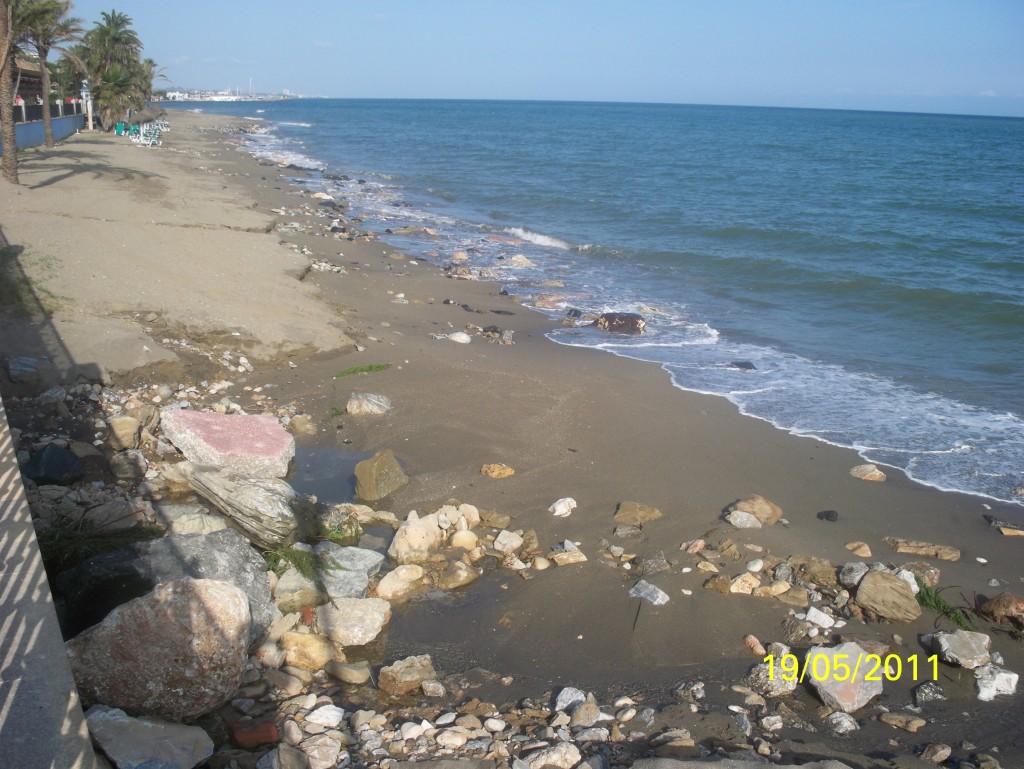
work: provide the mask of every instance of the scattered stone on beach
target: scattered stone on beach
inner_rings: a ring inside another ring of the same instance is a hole
[[[214,466],[200,465],[194,467],[189,477],[189,486],[239,526],[247,537],[256,544],[266,549],[272,549],[292,541],[298,527],[295,511],[298,501],[297,494],[288,483],[277,478],[251,477],[229,469]]]
[[[287,475],[295,453],[295,441],[273,415],[221,414],[214,412],[201,412],[188,409],[166,408],[161,412],[161,428],[166,438],[190,460],[198,463],[218,465],[252,477],[265,478],[282,478]]]
[[[869,558],[873,555],[870,547],[867,543],[860,541],[853,541],[845,544],[844,547],[855,555],[862,558]]]
[[[343,598],[316,608],[316,615],[319,626],[331,641],[343,647],[366,645],[374,640],[391,618],[391,607],[388,602],[378,598]]]
[[[375,589],[376,596],[385,600],[392,601],[400,600],[419,590],[424,583],[425,572],[422,566],[415,564],[402,564],[386,574],[377,585]]]
[[[875,464],[863,464],[851,468],[850,475],[857,479],[874,482],[884,482],[887,476]]]
[[[388,550],[388,554],[398,565],[426,561],[439,551],[444,543],[445,533],[441,527],[436,513],[421,517],[414,511],[410,511],[406,519],[398,528]]]
[[[1002,624],[1009,623],[1019,628],[1024,627],[1024,597],[1014,595],[1008,592],[1003,592],[983,603],[979,606],[979,612],[993,621]]]
[[[22,467],[22,471],[27,477],[40,484],[54,484],[67,486],[81,479],[85,472],[84,467],[79,459],[67,448],[52,442],[46,444],[42,449],[34,453],[26,464]]]
[[[116,452],[110,459],[110,468],[113,475],[119,479],[127,481],[139,481],[144,478],[149,468],[149,463],[142,451],[133,449]]]
[[[977,667],[975,671],[976,685],[978,693],[978,699],[984,701],[992,701],[996,696],[1005,695],[1013,695],[1016,691],[1019,678],[1018,674],[991,663]]]
[[[566,497],[558,500],[551,505],[548,509],[555,517],[568,517],[577,506],[576,500],[570,497]]]
[[[482,474],[495,479],[502,479],[510,477],[515,474],[515,470],[511,467],[501,463],[482,464],[481,471]]]
[[[601,330],[616,333],[638,335],[645,333],[647,324],[642,315],[635,313],[609,312],[602,314],[591,324]]]
[[[288,665],[310,671],[317,671],[325,668],[327,664],[334,661],[345,662],[345,657],[337,651],[334,645],[325,637],[318,635],[288,631],[280,638],[280,647],[285,652],[284,663]]]
[[[892,574],[879,571],[869,571],[861,580],[857,588],[855,598],[857,605],[867,613],[879,618],[905,622],[913,621],[921,615],[922,610],[906,581]]]
[[[463,331],[459,331],[447,335],[446,338],[450,341],[462,344],[470,344],[473,338],[467,333]]]
[[[639,598],[647,601],[654,605],[662,605],[666,603],[670,600],[669,595],[659,588],[643,580],[639,580],[629,591],[629,595],[634,598]]]
[[[1024,536],[1024,525],[1004,520],[991,515],[985,515],[985,518],[992,527],[996,528],[1005,536]]]
[[[107,425],[109,432],[107,440],[111,447],[116,450],[133,449],[139,448],[141,439],[142,425],[138,420],[130,416],[120,415],[107,418]]]
[[[840,711],[836,711],[825,717],[825,723],[828,725],[832,732],[838,735],[845,735],[850,733],[859,729],[860,727],[856,720],[850,714]]]
[[[925,542],[894,537],[884,537],[885,542],[898,553],[914,555],[951,561],[959,561],[961,553],[957,548],[945,545],[938,545]]]
[[[914,715],[908,714],[887,712],[880,715],[878,719],[882,722],[910,733],[916,733],[928,723],[924,719]]]
[[[198,504],[178,504],[163,502],[154,503],[153,508],[157,523],[167,528],[168,533],[173,535],[194,534],[207,534],[227,528],[227,522],[223,516],[211,513],[208,507]]]
[[[920,759],[936,764],[940,764],[947,760],[952,754],[952,747],[943,743],[928,743],[922,751],[920,755]]]
[[[816,516],[819,520],[830,522],[835,522],[839,520],[839,515],[837,511],[833,510],[825,510],[817,513]]]
[[[883,687],[881,678],[868,679],[868,674],[871,668],[866,651],[856,642],[846,642],[833,647],[817,647],[808,651],[803,665],[807,672],[806,679],[824,703],[830,707],[848,713],[853,713],[865,706],[870,700],[882,693]],[[823,670],[834,671],[838,662],[850,665],[851,676],[843,677],[826,674],[815,675],[816,671]],[[820,657],[826,660],[816,668],[816,661]],[[855,677],[851,671],[857,671]]]
[[[120,709],[98,704],[86,710],[85,717],[90,737],[116,767],[153,767],[157,769],[192,769],[214,755],[214,743],[201,727],[185,725],[148,717],[133,718]]]
[[[437,676],[430,655],[417,655],[404,658],[380,669],[378,676],[378,684],[381,690],[395,696],[401,696],[419,690],[424,681],[436,680]]]
[[[739,511],[732,511],[725,515],[725,520],[737,528],[744,529],[761,528],[762,524],[760,520],[751,513]]]
[[[409,479],[401,467],[392,449],[379,451],[371,458],[358,463],[355,468],[356,486],[355,490],[357,498],[370,502],[381,500],[408,483]]]
[[[943,701],[947,699],[944,691],[941,685],[936,681],[925,681],[912,689],[912,696],[915,706],[920,707],[924,704],[930,702]]]
[[[65,644],[79,692],[86,703],[101,703],[136,713],[186,721],[207,713],[228,700],[238,688],[245,668],[251,621],[248,600],[242,591],[226,581],[185,579],[160,584],[153,592],[114,609],[100,624],[93,626]]]
[[[982,633],[975,632],[960,629],[951,632],[941,631],[931,635],[931,649],[937,653],[942,661],[968,669],[973,669],[989,663],[991,659],[990,654],[991,641],[990,637]]]
[[[386,395],[367,393],[353,393],[348,400],[345,411],[351,416],[380,415],[389,413],[392,409],[392,402]]]
[[[663,518],[663,512],[655,508],[641,503],[629,501],[620,502],[613,517],[616,523],[641,527],[646,523]]]
[[[761,525],[768,526],[774,525],[782,518],[783,512],[780,507],[760,495],[756,494],[732,503],[726,509],[727,513],[739,512],[753,515]]]

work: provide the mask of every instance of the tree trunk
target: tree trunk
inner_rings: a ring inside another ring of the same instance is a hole
[[[11,43],[11,5],[9,0],[0,0],[0,137],[2,141],[3,154],[0,158],[0,169],[5,180],[14,184],[19,184],[13,101],[14,97],[12,77],[13,71],[13,47]]]
[[[53,137],[51,110],[51,91],[50,73],[46,64],[49,48],[43,47],[38,49],[38,52],[41,65],[41,86],[43,94],[43,113],[45,144],[46,148],[53,148],[55,144]]]

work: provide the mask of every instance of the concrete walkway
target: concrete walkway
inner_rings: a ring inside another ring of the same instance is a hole
[[[0,399],[0,765],[20,769],[95,769],[96,762],[67,658],[23,487],[3,404]]]

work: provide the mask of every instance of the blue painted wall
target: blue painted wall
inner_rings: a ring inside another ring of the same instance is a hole
[[[45,145],[44,123],[40,120],[26,123],[20,123],[15,126],[16,142],[18,149]],[[73,115],[52,119],[54,141],[60,141],[73,134],[84,126],[85,115]],[[0,147],[0,154],[2,154],[2,147]]]

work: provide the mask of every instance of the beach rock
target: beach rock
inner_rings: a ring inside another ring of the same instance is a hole
[[[346,598],[337,600],[332,604],[327,604],[316,608],[317,619],[322,632],[334,643],[344,647],[365,645],[374,640],[391,618],[391,607],[388,602],[378,598]]]
[[[472,338],[467,332],[459,331],[447,335],[447,340],[462,344],[468,344],[472,342]]]
[[[308,761],[309,769],[333,769],[337,766],[342,753],[343,746],[341,741],[326,734],[317,734],[303,740],[298,747],[304,752]]]
[[[513,468],[501,463],[491,463],[482,465],[481,470],[482,474],[495,479],[504,479],[512,476],[516,473]]]
[[[789,648],[778,643],[772,653],[773,663],[760,662],[752,666],[744,678],[743,683],[755,692],[765,697],[776,698],[792,695],[798,684],[798,676],[786,675],[781,667],[781,663],[784,656],[790,654]]]
[[[22,468],[23,474],[38,484],[53,484],[68,486],[82,478],[85,470],[80,460],[69,450],[51,442],[46,444],[43,448],[32,455],[29,460]]]
[[[399,600],[408,596],[420,588],[423,584],[425,572],[422,566],[415,564],[404,564],[398,566],[382,578],[375,589],[376,596],[382,599],[390,601]]]
[[[358,463],[355,468],[356,484],[356,497],[369,502],[381,500],[408,483],[408,476],[404,473],[395,456],[393,450],[387,449],[376,453],[373,457]]]
[[[851,589],[857,587],[863,578],[870,571],[870,567],[864,562],[850,562],[843,565],[839,571],[838,580],[841,585]]]
[[[646,321],[639,313],[607,312],[600,315],[592,325],[601,330],[617,333],[636,335],[642,334],[646,329]]]
[[[549,506],[548,511],[552,513],[555,517],[568,517],[577,506],[576,500],[570,497],[566,497],[556,501]]]
[[[363,393],[353,393],[350,397],[346,406],[346,412],[351,416],[380,415],[386,414],[392,410],[392,401],[386,396],[377,394]]]
[[[494,549],[506,554],[517,552],[523,545],[524,540],[522,536],[506,529],[500,532],[495,538],[493,545]]]
[[[751,595],[754,589],[760,586],[761,580],[757,575],[750,572],[746,572],[731,580],[728,592]]]
[[[959,629],[953,632],[941,631],[931,635],[931,649],[937,653],[942,661],[968,669],[973,669],[989,663],[991,659],[990,654],[991,639],[986,634]]]
[[[114,607],[146,594],[159,584],[185,578],[227,581],[246,593],[251,613],[251,640],[254,644],[267,631],[275,615],[264,560],[241,534],[233,530],[223,530],[206,535],[174,535],[155,540],[135,543],[124,548],[87,559],[78,568],[59,574],[58,583],[67,598],[68,619],[76,629],[89,626],[103,619]]]
[[[662,605],[668,602],[670,599],[669,595],[659,588],[643,580],[639,580],[631,589],[629,593],[630,597],[646,600],[654,605]]]
[[[927,723],[924,719],[913,715],[889,712],[880,714],[879,721],[911,733],[915,733],[925,726]]]
[[[239,687],[246,663],[250,629],[250,615],[247,595],[227,581],[186,579],[160,584],[152,593],[115,609],[99,624],[67,642],[68,657],[82,700],[91,704],[104,704],[133,713],[164,717],[173,720],[189,720],[209,712],[231,698]]]
[[[192,769],[213,755],[214,743],[202,728],[147,717],[135,718],[128,716],[123,710],[95,704],[85,714],[86,723],[92,740],[118,769]]]
[[[934,681],[927,681],[915,687],[912,691],[912,695],[915,706],[920,707],[925,703],[938,701],[942,701],[947,699],[941,685]]]
[[[426,561],[442,549],[445,539],[445,532],[441,527],[436,513],[420,517],[415,511],[411,511],[399,527],[388,549],[388,554],[397,564],[405,564]]]
[[[278,579],[274,589],[274,602],[278,609],[283,613],[299,612],[306,608],[318,606],[328,601],[328,596],[313,580],[306,578],[295,566],[289,566]]]
[[[636,502],[627,501],[619,503],[613,519],[620,524],[630,525],[640,527],[645,523],[663,518],[663,513],[656,508]]]
[[[904,622],[913,621],[921,615],[922,610],[908,584],[895,575],[878,571],[871,571],[862,578],[857,588],[855,599],[857,604],[865,611],[877,617]]]
[[[107,532],[124,530],[133,528],[138,524],[132,504],[125,500],[114,500],[86,509],[82,520],[87,523],[90,530]]]
[[[40,387],[42,383],[41,368],[41,363],[38,358],[30,356],[14,356],[7,361],[7,372],[12,383],[23,384],[27,385],[34,390]]]
[[[333,661],[345,662],[344,655],[337,653],[332,643],[325,637],[308,633],[301,633],[289,631],[283,634],[280,640],[280,645],[285,654],[284,664],[310,671],[322,670],[329,663]]]
[[[978,700],[989,701],[1000,695],[1011,695],[1015,693],[1019,678],[1018,674],[993,664],[986,664],[975,669],[976,686],[978,691]]]
[[[562,742],[552,747],[535,751],[522,757],[523,761],[529,769],[572,769],[581,763],[582,759],[580,751],[573,743]]]
[[[262,548],[269,550],[293,542],[298,526],[295,510],[298,502],[296,493],[289,484],[280,479],[251,477],[229,469],[211,466],[195,466],[189,478],[190,487],[237,524],[251,541]]]
[[[112,474],[120,480],[141,481],[150,467],[148,461],[142,452],[138,450],[126,450],[115,453],[110,459],[109,463]]]
[[[307,756],[302,750],[282,742],[271,751],[260,758],[256,765],[256,769],[309,769],[309,761]]]
[[[639,759],[633,763],[632,769],[760,769],[769,765],[762,759],[754,757],[742,757],[738,758],[717,758],[710,762],[704,759],[682,760],[670,758],[645,758]],[[770,764],[775,769],[851,769],[851,765],[832,759],[797,764]]]
[[[943,743],[928,743],[920,755],[920,759],[936,764],[940,764],[947,760],[952,754],[952,747]]]
[[[850,475],[857,479],[874,482],[885,482],[886,476],[875,464],[863,464],[851,468]]]
[[[173,535],[196,534],[207,534],[226,529],[227,523],[225,518],[219,515],[211,514],[207,508],[201,505],[193,504],[178,504],[162,502],[155,502],[153,507],[157,523],[167,528],[169,533]]]
[[[478,579],[482,571],[459,560],[447,562],[442,568],[433,572],[430,576],[431,582],[438,588],[445,591],[451,591],[467,585]]]
[[[762,526],[772,526],[781,519],[783,512],[780,507],[761,496],[756,494],[744,499],[738,500],[727,507],[726,512],[730,514],[734,512],[747,513],[754,516]]]
[[[317,434],[317,425],[309,414],[297,414],[288,421],[288,428],[294,435],[300,435],[313,436]]]
[[[327,663],[324,669],[330,676],[343,683],[354,685],[361,685],[370,680],[372,671],[368,662],[364,661],[350,663],[346,662],[333,661]]]
[[[861,541],[852,541],[844,545],[844,547],[855,555],[862,558],[870,558],[872,554],[870,546]]]
[[[925,542],[909,540],[895,537],[885,537],[885,542],[894,550],[899,553],[935,558],[942,560],[957,561],[960,557],[960,551],[950,546],[933,544]]]
[[[437,675],[434,669],[430,655],[418,655],[408,657],[381,668],[378,675],[378,685],[381,690],[394,696],[400,696],[418,690],[423,682],[436,679]]]
[[[166,438],[190,460],[197,463],[217,465],[254,478],[282,478],[287,474],[295,452],[295,441],[273,415],[220,414],[213,412],[200,412],[189,409],[165,408],[161,414],[161,427]]]
[[[835,711],[825,718],[825,722],[834,733],[840,735],[848,734],[859,729],[859,725],[855,719],[847,713],[840,711]]]
[[[313,551],[318,563],[317,573],[330,601],[339,598],[366,598],[370,578],[377,575],[386,559],[384,555],[375,551],[357,547],[346,547],[325,540],[315,545]]]
[[[1009,623],[1024,628],[1024,597],[1014,595],[1008,592],[1003,592],[981,604],[978,612],[997,623]]]
[[[853,713],[863,707],[873,698],[881,694],[883,689],[881,680],[868,680],[867,676],[871,668],[870,660],[862,647],[851,641],[831,648],[819,647],[809,650],[804,664],[807,671],[806,679],[825,705],[847,713]],[[829,674],[815,675],[815,671],[834,671],[838,662],[849,666],[851,673],[848,677]],[[815,667],[815,660],[820,657],[826,659]],[[856,676],[851,674],[856,669]]]
[[[133,417],[123,415],[108,418],[107,423],[109,431],[108,442],[115,450],[134,449],[139,448],[142,430],[142,424]]]
[[[750,513],[739,511],[731,511],[725,515],[725,520],[735,527],[742,529],[747,529],[762,528],[762,523],[757,517]]]

